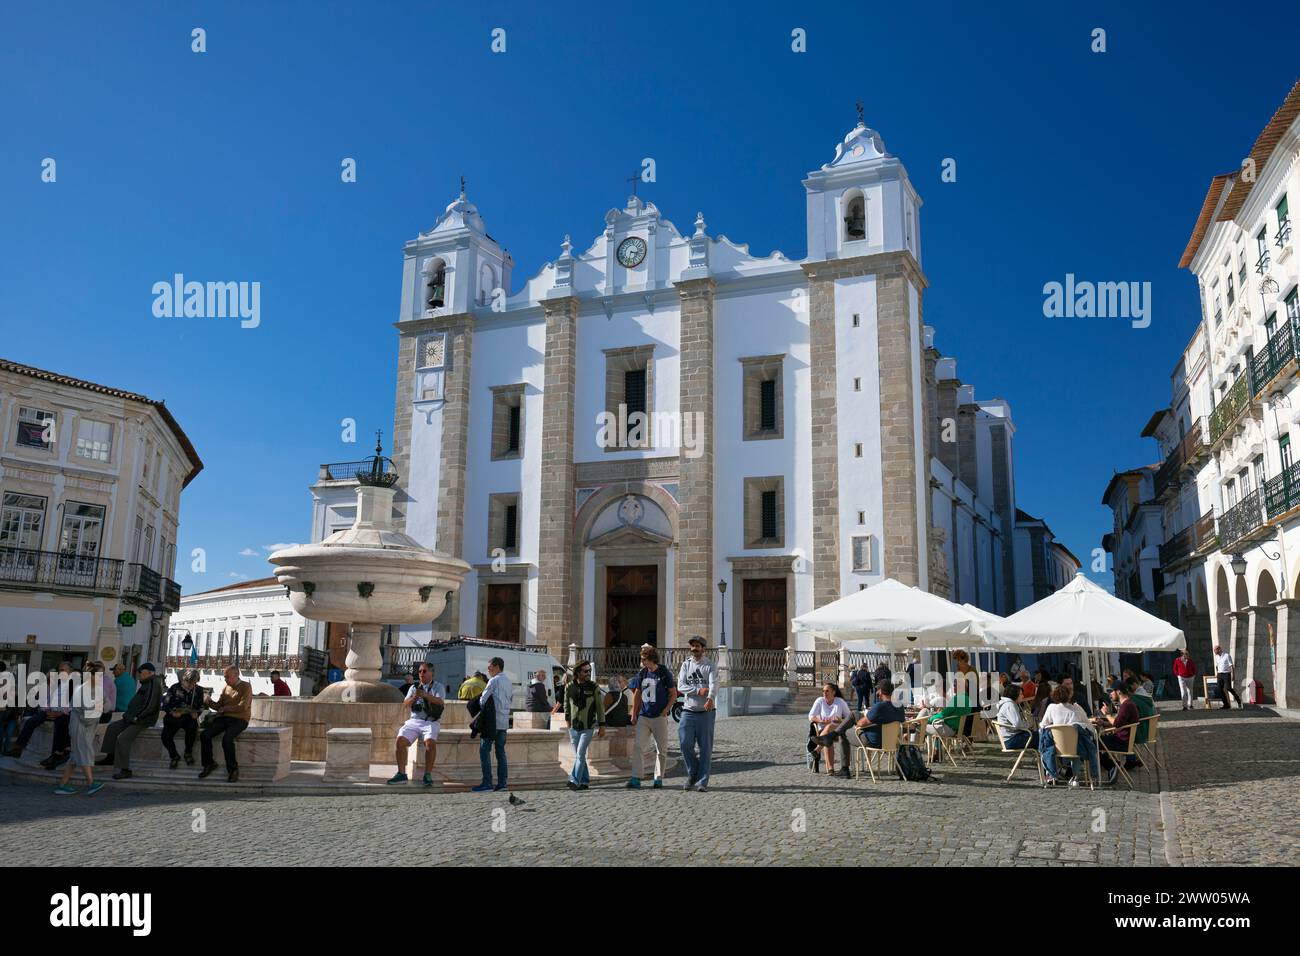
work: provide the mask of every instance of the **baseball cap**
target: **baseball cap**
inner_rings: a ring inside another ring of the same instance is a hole
[[[688,644],[693,645],[697,644],[702,647],[706,646],[705,642],[702,637],[698,636],[693,636],[688,640]]]
[[[153,663],[146,662],[138,666],[137,672],[146,670],[152,673],[156,673],[156,669]]]

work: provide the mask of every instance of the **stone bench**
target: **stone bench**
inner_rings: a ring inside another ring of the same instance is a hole
[[[51,755],[53,744],[53,721],[47,720],[37,727],[18,760],[20,765],[40,769],[40,764]],[[108,724],[98,724],[95,731],[96,753],[107,729]],[[114,714],[114,721],[122,716],[120,712]],[[20,729],[24,721],[20,720],[18,725]]]
[[[553,715],[549,712],[514,711],[513,716],[513,729],[548,730],[555,729],[552,725]]]
[[[236,751],[241,779],[249,782],[281,780],[289,775],[292,731],[286,727],[249,727],[236,740]],[[195,765],[190,766],[183,763],[175,770],[169,769],[170,760],[161,742],[162,726],[146,728],[134,741],[131,756],[131,768],[136,777],[191,779],[197,774],[200,755],[198,739],[195,744]],[[23,765],[36,767],[51,754],[53,724],[47,720],[37,728],[19,762]],[[225,764],[219,737],[213,740],[214,758],[219,764]],[[183,754],[184,734],[178,732],[175,744],[179,753]],[[97,725],[97,741],[101,743],[108,724]]]
[[[329,729],[326,734],[326,755],[324,777],[325,782],[368,782],[370,775],[370,755],[372,743],[372,732],[370,728],[340,728]]]

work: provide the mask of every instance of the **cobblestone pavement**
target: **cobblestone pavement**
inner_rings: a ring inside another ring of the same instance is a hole
[[[631,848],[663,862],[951,865],[1151,865],[1294,860],[1294,831],[1273,819],[1279,807],[1293,807],[1294,748],[1300,741],[1300,724],[1260,714],[1174,713],[1165,743],[1183,790],[1171,798],[1180,835],[1168,855],[1161,812],[1170,813],[1144,774],[1137,790],[1040,789],[1023,766],[1012,785],[1004,781],[1011,759],[984,746],[978,759],[927,784],[845,779],[812,774],[804,767],[805,720],[797,715],[719,720],[712,793],[682,793],[677,775],[662,792],[598,786],[587,792],[523,791],[524,805],[510,806],[504,794],[437,794],[426,799],[398,796],[239,798],[105,790],[95,797],[52,797],[47,787],[0,778],[0,865],[170,863],[181,857],[209,864],[270,863],[301,865],[399,863],[416,853],[429,862],[465,862],[468,846],[480,862],[515,864],[570,862],[621,865]],[[1248,748],[1224,748],[1216,734],[1249,735]],[[201,810],[207,832],[193,832]]]
[[[1167,753],[1169,788],[1162,800],[1173,812],[1176,833],[1169,849],[1172,860],[1183,865],[1300,865],[1300,825],[1297,821],[1297,790],[1300,786],[1300,721],[1283,718],[1261,709],[1223,711],[1217,707],[1211,710],[1162,711],[1161,743]]]

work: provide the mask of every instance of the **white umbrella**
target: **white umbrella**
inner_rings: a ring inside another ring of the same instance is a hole
[[[1000,650],[1024,652],[1147,651],[1177,651],[1186,644],[1182,630],[1101,589],[1079,572],[1071,582],[1053,594],[1000,621],[987,624],[984,628],[985,640]]]
[[[861,590],[795,618],[792,623],[794,632],[819,632],[836,641],[870,641],[875,643],[881,652],[893,652],[918,648],[972,647],[983,644],[981,621],[968,610],[941,597],[889,578],[879,583]]]
[[[1000,650],[1034,652],[1072,652],[1081,653],[1085,694],[1091,697],[1091,680],[1094,669],[1093,657],[1096,652],[1176,651],[1186,646],[1185,637],[1180,629],[1107,592],[1086,578],[1080,570],[1071,582],[1053,594],[985,629],[985,639]]]

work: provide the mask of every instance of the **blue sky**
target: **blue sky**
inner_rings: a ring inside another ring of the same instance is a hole
[[[979,396],[1009,399],[1017,426],[1017,498],[1085,561],[1110,523],[1099,498],[1113,471],[1155,460],[1156,447],[1137,432],[1169,395],[1169,376],[1199,317],[1194,279],[1176,267],[1211,175],[1236,167],[1295,79],[1295,63],[1276,42],[1300,28],[1297,5],[1103,4],[734,4],[126,3],[52,3],[6,7],[0,20],[0,356],[164,398],[207,464],[184,496],[179,554],[206,549],[206,575],[180,560],[177,577],[188,592],[268,573],[263,546],[307,538],[310,484],[320,462],[359,458],[375,428],[391,429],[402,243],[433,223],[464,175],[491,232],[516,258],[516,285],[555,255],[566,231],[584,249],[644,156],[656,159],[658,181],[639,190],[683,229],[703,209],[711,233],[801,258],[806,252],[802,175],[824,163],[854,120],[857,99],[921,192],[926,320]],[[199,280],[260,281],[262,325],[244,330],[233,320],[154,318],[150,288],[178,272]],[[1045,319],[1042,286],[1069,273],[1091,280],[1152,282],[1152,325],[1138,330],[1122,319]],[[340,420],[357,419],[360,444],[341,443]],[[358,182],[340,182],[342,158],[357,159]],[[44,157],[57,159],[57,183],[39,181]],[[207,30],[207,53],[191,53],[192,28]],[[1106,29],[1106,53],[1090,52],[1093,28]],[[792,29],[807,31],[807,53],[791,52]],[[506,29],[506,53],[491,52],[491,30]],[[940,182],[942,162],[956,159],[957,182]]]

